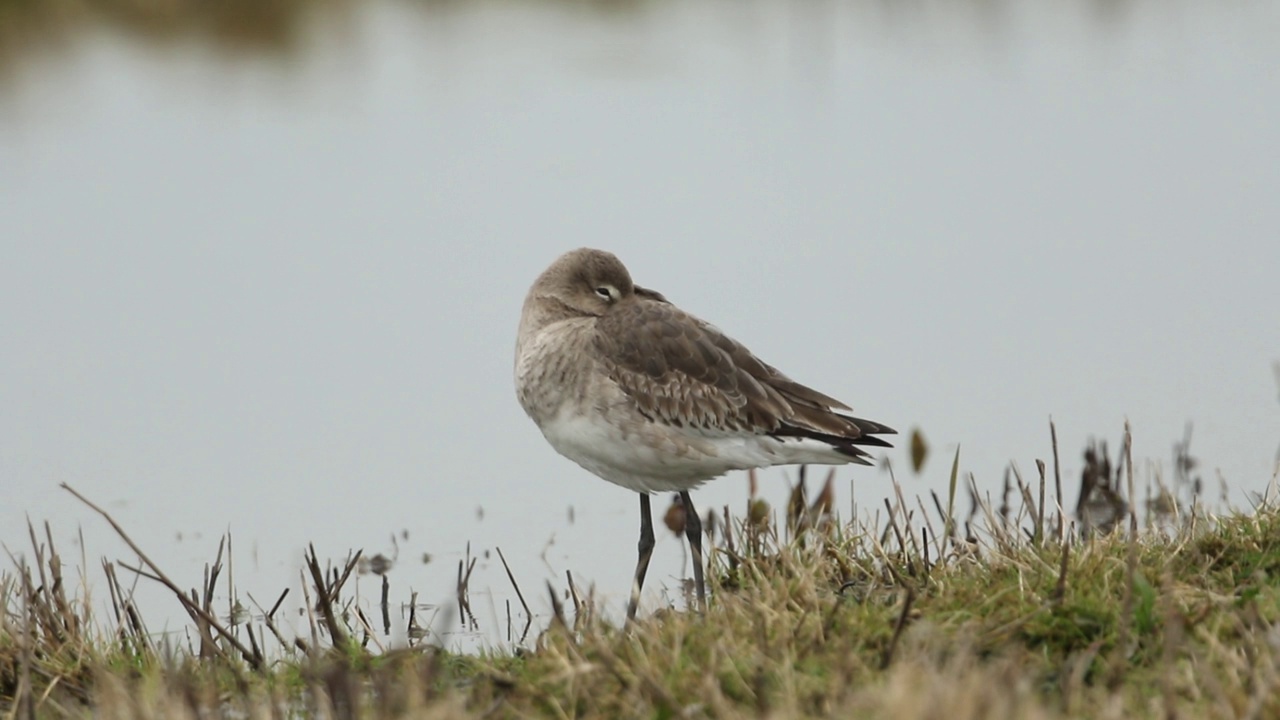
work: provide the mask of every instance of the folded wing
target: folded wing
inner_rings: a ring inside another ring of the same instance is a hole
[[[598,319],[594,347],[609,376],[634,401],[641,414],[653,421],[693,430],[709,435],[752,434],[820,440],[856,460],[867,456],[857,445],[889,447],[889,443],[874,435],[895,433],[890,427],[841,413],[850,409],[838,400],[795,382],[753,355],[747,348],[710,325],[666,302],[659,293],[636,287],[636,296]]]

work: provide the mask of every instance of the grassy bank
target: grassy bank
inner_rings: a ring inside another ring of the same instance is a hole
[[[272,612],[238,625],[212,611],[218,564],[203,592],[179,593],[193,620],[193,642],[178,648],[157,643],[115,579],[118,565],[104,564],[114,617],[93,617],[47,537],[32,533],[33,553],[0,578],[0,717],[196,718],[213,717],[507,718],[828,717],[916,718],[1201,717],[1280,717],[1280,513],[1269,501],[1252,510],[1213,516],[1158,489],[1142,510],[1118,497],[1129,478],[1098,461],[1086,467],[1082,496],[1065,524],[1042,488],[1015,477],[1002,499],[974,496],[968,515],[954,510],[965,501],[965,481],[956,479],[951,497],[887,500],[877,519],[847,525],[835,520],[825,491],[810,502],[797,492],[790,507],[773,512],[752,505],[741,521],[721,516],[712,559],[713,597],[705,613],[661,609],[626,627],[609,621],[570,585],[537,589],[552,607],[545,629],[517,652],[461,656],[428,644],[376,653],[367,647],[368,620],[344,595],[344,581],[358,566],[355,557],[328,569],[309,556],[311,633],[289,638],[271,622]],[[1089,521],[1089,533],[1069,520],[1104,513],[1111,498],[1112,522]],[[144,559],[139,571],[167,583]]]

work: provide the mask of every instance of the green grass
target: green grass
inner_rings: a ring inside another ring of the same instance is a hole
[[[706,613],[658,610],[627,626],[608,621],[590,600],[553,590],[555,610],[544,631],[519,651],[458,655],[430,645],[375,654],[361,645],[362,625],[342,591],[346,562],[324,572],[310,555],[317,631],[300,646],[262,626],[210,627],[189,648],[164,648],[128,617],[128,601],[115,604],[123,620],[92,617],[88,603],[74,596],[51,542],[32,537],[35,559],[0,576],[0,717],[194,718],[215,717],[489,718],[864,717],[871,718],[1280,717],[1280,511],[1271,505],[1215,517],[1197,511],[1147,521],[1131,535],[1128,523],[1086,539],[1070,524],[1058,536],[1056,516],[1040,521],[1026,501],[1006,518],[982,504],[968,517],[941,518],[905,512],[899,496],[881,527],[837,523],[824,503],[793,502],[781,529],[757,510],[711,553],[712,599]],[[932,528],[955,528],[957,536],[944,543]]]

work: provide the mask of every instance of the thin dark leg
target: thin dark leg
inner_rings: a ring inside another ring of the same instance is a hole
[[[631,597],[628,606],[627,614],[628,620],[633,619],[636,613],[642,587],[645,579],[655,543],[652,521],[650,498],[648,494],[640,493],[640,537],[638,545],[638,562],[636,568]]]
[[[686,491],[679,493],[685,508],[685,525],[686,535],[690,544],[693,564],[696,592],[700,611],[705,608],[705,587],[703,567],[702,538],[702,526],[698,514],[693,505],[690,494]]]

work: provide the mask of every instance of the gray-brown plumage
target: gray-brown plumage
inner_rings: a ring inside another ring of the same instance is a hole
[[[641,555],[629,613],[633,613],[653,542],[648,492],[679,491],[689,511],[688,535],[695,554],[695,578],[702,598],[700,531],[687,490],[731,470],[799,463],[867,464],[866,446],[889,447],[878,435],[894,433],[888,426],[851,416],[847,405],[794,381],[709,324],[669,303],[661,294],[635,285],[624,265],[611,253],[585,248],[563,254],[537,278],[525,299],[517,342],[515,375],[518,398],[554,449],[600,477],[641,493]]]

